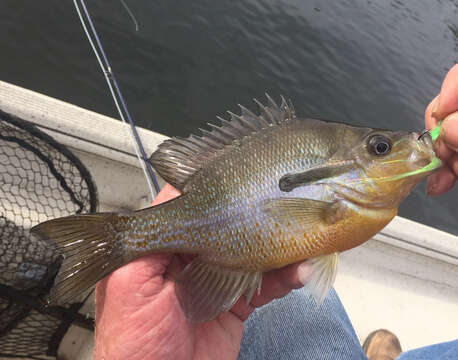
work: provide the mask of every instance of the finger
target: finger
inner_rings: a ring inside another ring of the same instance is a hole
[[[174,254],[168,266],[164,275],[165,278],[173,281],[177,281],[176,280],[187,264],[180,255],[181,254]]]
[[[181,195],[181,192],[169,184],[166,184],[157,195],[155,199],[153,200],[152,204],[153,206],[170,200]]]
[[[458,178],[458,153],[454,153],[452,157],[447,160],[448,165],[454,174],[456,178],[457,176]]]
[[[434,111],[433,116],[438,119],[442,119],[446,117],[450,113],[458,111],[458,64],[457,64],[451,68],[447,74],[442,84],[440,94],[438,105],[436,110]]]
[[[164,274],[172,258],[172,254],[153,254],[132,261],[128,264],[118,269],[98,282],[96,286],[95,299],[95,305],[96,319],[99,323],[106,311],[109,314],[116,311],[115,309],[122,307],[124,301],[129,301],[131,304],[138,300],[147,299],[156,294],[163,288],[162,274]],[[141,292],[142,296],[128,296]]]
[[[434,150],[436,154],[439,158],[445,162],[446,162],[453,156],[454,152],[450,147],[445,144],[441,135],[434,143]]]
[[[243,295],[236,303],[231,309],[230,312],[237,316],[241,321],[245,321],[254,310],[255,308],[251,303],[249,304],[246,303],[246,299]]]
[[[438,102],[439,98],[439,95],[433,99],[427,107],[425,111],[425,128],[428,130],[433,129],[437,124],[438,120],[434,117],[432,115],[433,110],[437,107]]]
[[[167,278],[171,280],[176,281],[178,277],[183,270],[192,260],[198,256],[199,255],[191,254],[174,254],[173,258],[170,264],[167,269],[166,274],[165,274]]]
[[[456,152],[458,151],[458,111],[446,117],[441,127],[441,136],[442,140],[448,147]]]
[[[97,283],[95,290],[95,317],[97,321],[102,315],[104,311],[104,308],[106,293],[107,282],[105,278],[103,279]]]
[[[166,271],[172,259],[172,254],[153,254],[133,261],[126,265],[118,269],[97,283],[95,295],[96,311],[96,318],[99,319],[103,316],[107,294],[114,293],[114,298],[118,298],[117,294],[122,293],[124,288],[127,292],[129,287],[135,285],[131,280],[133,273],[146,275],[148,279],[152,278],[157,275],[163,275]],[[154,200],[152,206],[169,200],[182,194],[169,184],[166,184]],[[168,270],[177,272],[180,265],[173,261],[173,266]]]
[[[439,195],[448,191],[452,188],[456,180],[456,176],[450,168],[445,164],[441,169],[436,172],[428,177],[427,182],[427,195],[434,196]]]
[[[298,268],[301,263],[296,263],[280,269],[271,271],[264,274],[263,276],[261,293],[253,297],[251,304],[256,307],[261,306],[277,298],[280,298],[286,295],[293,289],[299,288],[303,286],[299,279],[298,272]]]

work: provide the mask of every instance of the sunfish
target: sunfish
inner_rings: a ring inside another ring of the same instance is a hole
[[[230,308],[244,294],[248,302],[261,285],[263,272],[301,261],[309,261],[313,271],[306,284],[320,304],[334,282],[338,254],[364,243],[389,223],[397,213],[398,206],[418,182],[441,165],[435,156],[430,136],[398,131],[390,131],[297,117],[291,103],[282,99],[280,107],[268,96],[268,106],[259,103],[260,116],[241,106],[241,115],[231,114],[231,120],[222,120],[222,126],[212,126],[211,131],[201,130],[203,135],[168,139],[151,155],[150,162],[164,179],[182,192],[181,196],[163,204],[137,211],[75,215],[48,221],[33,227],[32,233],[55,242],[63,255],[63,262],[50,295],[51,303],[63,303],[80,294],[108,274],[135,258],[158,252],[188,253],[197,255],[176,278],[176,290],[181,306],[190,321],[197,322],[209,321]]]

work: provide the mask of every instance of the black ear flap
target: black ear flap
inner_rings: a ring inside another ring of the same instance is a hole
[[[285,192],[289,192],[298,187],[307,185],[320,180],[333,177],[341,174],[349,170],[353,165],[353,161],[340,161],[339,163],[333,164],[325,164],[312,168],[300,173],[291,174],[287,174],[280,178],[279,182],[279,186],[280,190]]]

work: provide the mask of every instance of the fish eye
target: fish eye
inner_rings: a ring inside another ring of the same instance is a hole
[[[374,155],[379,156],[385,155],[387,154],[391,151],[392,145],[391,140],[386,137],[382,135],[374,135],[369,138],[367,143],[369,152]]]

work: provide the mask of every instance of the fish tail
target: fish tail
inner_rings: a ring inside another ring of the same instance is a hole
[[[63,257],[63,261],[52,288],[47,303],[51,305],[67,303],[94,285],[101,279],[127,262],[124,249],[121,242],[117,236],[116,221],[117,215],[113,213],[97,213],[99,214],[77,215],[64,217],[44,222],[32,228],[30,233],[45,240],[54,242]]]

